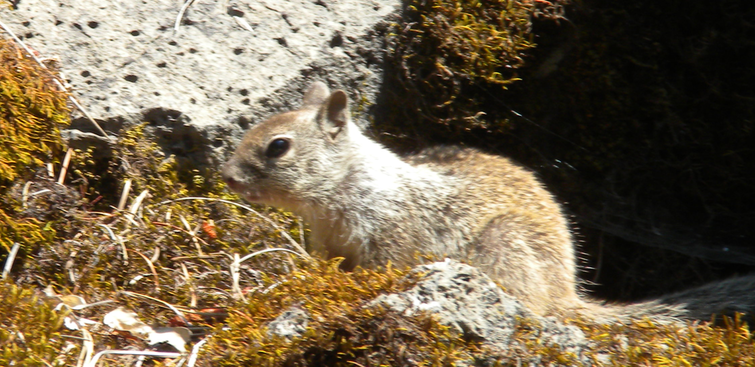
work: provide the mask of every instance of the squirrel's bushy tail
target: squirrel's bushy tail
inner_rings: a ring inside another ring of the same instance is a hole
[[[749,314],[751,318],[755,311],[755,274],[711,283],[698,287],[663,296],[652,302],[665,305],[675,305],[682,308],[685,313],[684,318],[689,319],[710,320],[713,314],[729,316],[733,316],[737,313]]]
[[[737,313],[746,314],[751,320],[755,314],[755,275],[750,275],[707,284],[702,286],[662,296],[652,300],[629,304],[602,304],[586,302],[578,313],[596,321],[617,321],[626,322],[647,318],[660,323],[666,323],[684,320],[711,320],[713,316],[728,316],[732,317]]]

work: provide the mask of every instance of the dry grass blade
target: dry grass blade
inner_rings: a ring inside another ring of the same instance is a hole
[[[269,248],[271,249],[266,249],[255,252],[247,255],[240,259],[239,258],[239,262],[243,262],[251,258],[264,253],[271,252],[280,251],[290,253],[301,257],[303,256],[299,253],[287,249],[279,248]]]
[[[131,186],[131,182],[132,183],[131,179],[126,179],[120,199],[117,208],[121,212],[125,207],[127,201]]]
[[[29,181],[24,185],[22,192],[22,207],[27,209],[28,205],[29,190],[32,183],[33,182]]]
[[[130,223],[136,225],[140,225],[134,218],[138,218],[137,213],[141,207],[144,200],[149,194],[149,190],[144,190],[136,197],[129,208],[129,212],[127,213],[127,217]]]
[[[235,298],[244,300],[245,298],[241,290],[240,283],[240,259],[238,254],[234,253],[233,257],[233,261],[230,267],[230,272],[232,279],[232,294]]]
[[[52,163],[50,162],[49,162],[45,164],[45,165],[48,175],[48,177],[53,178],[54,178],[54,168]]]
[[[12,267],[16,257],[18,251],[20,247],[20,245],[17,241],[12,247],[10,252],[7,257],[5,262],[2,274],[2,278],[4,281],[7,277]]]
[[[185,325],[192,325],[185,317],[183,312],[173,305],[169,303],[159,299],[138,293],[127,291],[120,291],[121,294],[132,297],[137,298],[145,299],[162,305],[167,308],[173,311],[181,320]]]
[[[69,148],[65,156],[57,183],[60,185],[63,185],[68,169],[71,158],[74,152],[72,148]]]
[[[120,237],[120,236],[115,235],[115,234],[110,227],[104,224],[98,223],[96,225],[104,229],[112,240],[119,244],[120,247],[122,251],[122,255],[125,262],[128,262],[128,257],[127,250],[124,243]]]
[[[101,301],[90,303],[73,306],[70,307],[70,309],[75,310],[82,310],[88,308],[100,306],[110,304],[116,302],[113,300],[104,300],[102,301]]]
[[[85,329],[81,329],[84,340],[83,342],[84,346],[82,349],[82,353],[77,366],[86,365],[91,361],[94,354],[94,341],[89,331]]]
[[[295,248],[304,259],[311,261],[312,258],[301,245],[294,240],[289,234],[273,221],[269,218],[261,214],[249,206],[228,200],[204,197],[186,197],[182,198],[163,201],[156,204],[157,206],[176,202],[190,200],[196,200],[215,201],[233,205],[246,210],[252,213],[279,231],[284,238]]]
[[[211,336],[207,336],[206,338],[196,343],[193,347],[189,356],[188,357],[187,367],[193,367],[196,363],[199,351],[207,342]]]
[[[197,307],[198,299],[197,295],[196,288],[192,282],[192,278],[184,262],[181,262],[180,264],[183,275],[186,283],[190,285],[190,307],[194,308]]]
[[[135,250],[128,250],[137,254],[143,258],[152,272],[154,278],[155,290],[159,291],[160,288],[159,277],[153,263],[152,262],[149,258],[140,252],[139,252]]]
[[[199,257],[204,255],[200,245],[199,244],[199,237],[197,237],[197,233],[199,229],[199,225],[193,230],[190,225],[186,219],[183,215],[179,215],[180,220],[185,227],[187,232],[191,237],[196,249]],[[207,244],[204,241],[202,242]]]
[[[138,210],[141,206],[143,201],[147,196],[149,193],[148,189],[139,194],[130,207],[129,211],[133,214],[136,215]]]

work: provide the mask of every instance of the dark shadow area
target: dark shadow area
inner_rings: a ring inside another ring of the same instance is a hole
[[[644,298],[715,280],[752,272],[755,267],[755,138],[755,61],[755,8],[742,1],[679,4],[673,1],[643,1],[631,2],[585,1],[568,9],[565,20],[537,19],[533,22],[536,48],[527,52],[525,67],[515,70],[518,80],[505,88],[478,82],[459,85],[461,95],[474,102],[483,123],[466,124],[464,119],[438,124],[437,105],[427,105],[422,93],[400,78],[404,65],[389,56],[375,129],[380,139],[405,152],[433,144],[460,143],[509,156],[536,171],[572,214],[580,250],[586,254],[584,280],[598,284],[590,287],[599,297],[615,300]]]

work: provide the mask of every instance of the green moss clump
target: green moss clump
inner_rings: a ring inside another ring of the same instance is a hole
[[[429,366],[451,366],[455,361],[471,358],[470,351],[476,350],[475,344],[465,341],[429,317],[405,318],[380,309],[365,307],[368,302],[381,294],[405,290],[413,284],[413,280],[404,280],[404,272],[391,267],[376,271],[359,269],[355,272],[345,273],[338,269],[338,261],[329,261],[294,272],[279,284],[271,284],[269,291],[251,294],[246,302],[234,306],[226,329],[213,336],[201,360],[211,366],[282,366],[305,365],[347,366],[362,365],[407,365],[414,361],[421,361]],[[292,305],[307,311],[311,318],[303,335],[292,340],[268,334],[266,325]]]
[[[32,218],[16,218],[9,215],[0,209],[0,247],[4,250],[0,254],[7,254],[15,242],[24,245],[23,249],[29,249],[38,248],[43,245],[51,243],[52,239],[55,235],[55,231],[51,228],[47,227],[42,223]]]
[[[42,175],[14,184],[9,191],[8,205],[15,208],[14,218],[23,217],[41,223],[49,235],[43,245],[30,247],[17,260],[10,275],[19,286],[29,289],[51,286],[58,294],[79,296],[90,303],[105,300],[116,300],[118,304],[133,310],[143,319],[154,325],[167,325],[175,315],[152,298],[176,305],[190,313],[200,307],[222,309],[235,302],[231,292],[233,285],[229,269],[236,253],[243,255],[269,247],[291,247],[283,234],[297,238],[300,227],[289,215],[274,211],[266,212],[267,220],[221,202],[192,200],[161,203],[168,200],[196,196],[233,199],[215,174],[206,174],[163,154],[154,142],[143,133],[143,125],[124,130],[108,152],[78,151],[72,160],[66,185],[59,185]],[[279,252],[258,256],[242,263],[239,285],[250,289],[264,278],[274,283],[294,269],[287,254]],[[145,341],[117,337],[106,332],[94,335],[94,350],[133,348],[146,348]],[[99,320],[113,307],[107,306],[75,311],[76,316]],[[132,182],[125,208],[121,211],[115,209],[127,178]],[[47,194],[22,199],[24,183],[29,183],[32,191],[49,190]],[[130,210],[135,198],[145,191],[149,193],[134,214]],[[48,323],[43,327],[52,333],[59,325]],[[68,334],[82,338],[81,331],[69,330]],[[191,325],[201,331],[202,318]],[[56,195],[66,198],[80,197],[84,200],[61,200]],[[20,302],[26,307],[34,300],[27,298]]]
[[[69,123],[69,111],[66,105],[67,93],[61,90],[54,84],[51,72],[42,68],[21,49],[10,41],[0,37],[0,197],[4,198],[13,180],[28,174],[46,162],[54,162],[62,157],[63,146],[59,133],[59,128]],[[36,247],[49,242],[54,233],[44,228],[45,224],[32,218],[20,218],[14,214],[15,210],[10,204],[0,202],[0,253],[8,251],[15,241],[24,247]]]
[[[131,191],[137,195],[146,189],[152,197],[157,197],[163,200],[195,195],[208,195],[212,197],[222,196],[227,199],[232,197],[224,193],[223,184],[215,172],[201,172],[193,166],[187,165],[180,166],[174,156],[166,156],[155,141],[144,135],[144,129],[147,123],[125,129],[119,133],[118,141],[106,152],[96,151],[92,148],[85,151],[77,150],[73,162],[72,175],[76,178],[81,178],[80,190],[90,197],[95,198],[102,196],[98,202],[98,207],[116,206],[126,180],[131,180]]]
[[[417,50],[428,51],[421,54],[408,54],[404,61],[416,69],[435,70],[427,74],[443,79],[455,78],[459,80],[473,81],[478,79],[495,84],[506,85],[518,80],[514,70],[524,64],[523,52],[533,47],[530,30],[531,24],[530,19],[532,8],[513,1],[450,1],[435,0],[412,3],[408,8],[408,16],[420,20],[403,35],[413,36],[407,44],[422,47]]]
[[[58,129],[70,122],[69,111],[66,105],[67,93],[59,90],[53,81],[53,77],[50,71],[43,69],[21,49],[11,42],[0,38],[0,189],[31,168],[40,166],[45,162],[53,161],[53,157],[59,157],[63,147]]]
[[[274,228],[262,218],[221,202],[206,200],[171,201],[193,196],[234,200],[216,173],[206,173],[187,165],[182,166],[172,157],[166,157],[154,141],[144,134],[144,124],[125,129],[108,152],[77,151],[71,162],[69,184],[61,187],[38,176],[30,182],[33,191],[46,187],[51,193],[27,200],[25,208],[17,210],[22,214],[34,216],[39,223],[45,221],[50,234],[44,246],[36,246],[27,252],[35,254],[35,261],[25,263],[18,276],[20,282],[44,286],[52,284],[89,299],[106,299],[114,287],[143,293],[172,302],[181,303],[191,296],[190,288],[199,284],[228,289],[227,267],[233,253],[245,254],[268,247],[290,247],[285,235],[300,239],[300,227],[292,216],[274,210],[265,214],[280,227]],[[182,266],[191,273],[209,273],[214,275],[203,278],[207,283],[182,283],[178,288],[162,287],[160,279],[171,279],[175,271],[183,271]],[[249,261],[257,270],[276,272],[289,265],[284,261],[261,262]],[[48,200],[65,188],[71,196],[82,195],[82,200]],[[116,210],[127,180],[132,182],[123,211]],[[153,278],[129,286],[128,279],[141,278],[140,274],[152,274]],[[20,200],[23,185],[17,185],[10,191],[12,199]],[[146,192],[136,214],[130,213],[137,197]],[[61,270],[62,264],[68,264],[69,272]],[[157,254],[161,256],[149,261],[143,260]],[[175,293],[179,288],[187,291]],[[103,241],[109,245],[103,249]]]
[[[594,349],[610,356],[611,365],[618,366],[752,366],[755,362],[755,342],[747,324],[738,315],[734,318],[725,318],[726,323],[719,328],[706,323],[682,326],[676,325],[660,325],[647,321],[628,325],[616,324],[578,324],[595,344]]]
[[[410,1],[406,8],[403,21],[397,28],[391,52],[392,67],[396,70],[386,74],[394,74],[391,88],[399,105],[408,107],[405,118],[397,118],[404,124],[440,123],[452,131],[463,131],[473,129],[505,129],[505,126],[496,126],[490,122],[497,120],[491,116],[481,118],[492,111],[480,103],[487,93],[496,93],[519,79],[517,70],[523,66],[528,53],[535,46],[532,25],[533,17],[561,18],[564,1],[523,2],[511,0],[433,0],[429,1]]]
[[[20,288],[6,282],[0,282],[0,338],[0,366],[69,366],[74,364],[77,356],[75,348],[66,352],[65,346],[66,342],[59,330],[66,312],[54,312],[50,305],[40,300],[32,291]]]

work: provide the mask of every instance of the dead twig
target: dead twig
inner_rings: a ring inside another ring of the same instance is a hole
[[[222,199],[202,197],[186,197],[172,200],[168,200],[155,204],[157,206],[180,201],[195,200],[216,201],[236,206],[251,212],[259,218],[265,221],[273,227],[280,231],[281,235],[288,240],[291,245],[295,248],[304,259],[311,261],[312,258],[301,245],[294,240],[286,231],[269,218],[261,214],[249,206],[241,204],[231,201]]]
[[[10,272],[11,269],[15,260],[17,253],[21,245],[17,242],[13,244],[13,245],[10,252],[7,257],[4,266],[2,273],[2,279],[5,280]]]
[[[192,279],[184,262],[181,262],[180,265],[186,282],[189,286],[191,295],[190,296],[190,307],[195,308],[197,305],[197,298],[196,289],[192,281]]]
[[[212,336],[213,335],[210,335],[195,344],[192,349],[189,356],[188,355],[187,367],[193,367],[196,363],[199,351],[204,345]]]
[[[151,271],[154,277],[155,291],[159,291],[160,288],[159,277],[153,264],[151,260],[146,256],[140,252],[132,249],[127,250],[135,253],[139,255],[144,259]]]
[[[104,224],[98,223],[96,225],[104,229],[109,235],[109,237],[119,245],[121,249],[123,258],[125,264],[128,264],[128,257],[127,250],[125,246],[125,244],[120,236],[116,235],[115,234],[110,227]]]
[[[74,152],[72,148],[69,148],[65,156],[57,183],[57,184],[62,185],[63,185],[70,161],[71,158]]]
[[[173,311],[181,320],[185,325],[192,325],[184,315],[184,313],[175,306],[169,303],[159,299],[138,293],[127,291],[120,291],[120,293],[130,297],[137,298],[145,299],[162,305],[167,308]]]
[[[173,225],[169,223],[159,222],[150,222],[153,224],[157,226],[159,226],[168,227],[184,233],[200,241],[205,245],[209,246],[209,244],[201,238],[194,235],[191,231],[192,230],[186,230],[177,226]],[[200,254],[200,257],[205,255]]]
[[[120,199],[117,207],[118,211],[122,211],[125,207],[130,191],[131,185],[131,179],[126,179]]]
[[[130,223],[137,226],[140,224],[135,220],[138,219],[143,225],[143,222],[137,214],[142,206],[144,199],[148,197],[149,193],[148,190],[144,190],[136,197],[130,206],[126,216]]]
[[[179,218],[182,223],[185,227],[188,233],[192,236],[192,240],[197,250],[197,252],[200,256],[204,254],[203,253],[199,244],[197,234],[199,230],[201,225],[199,225],[194,229],[192,229],[190,225],[183,215],[179,215]]]

